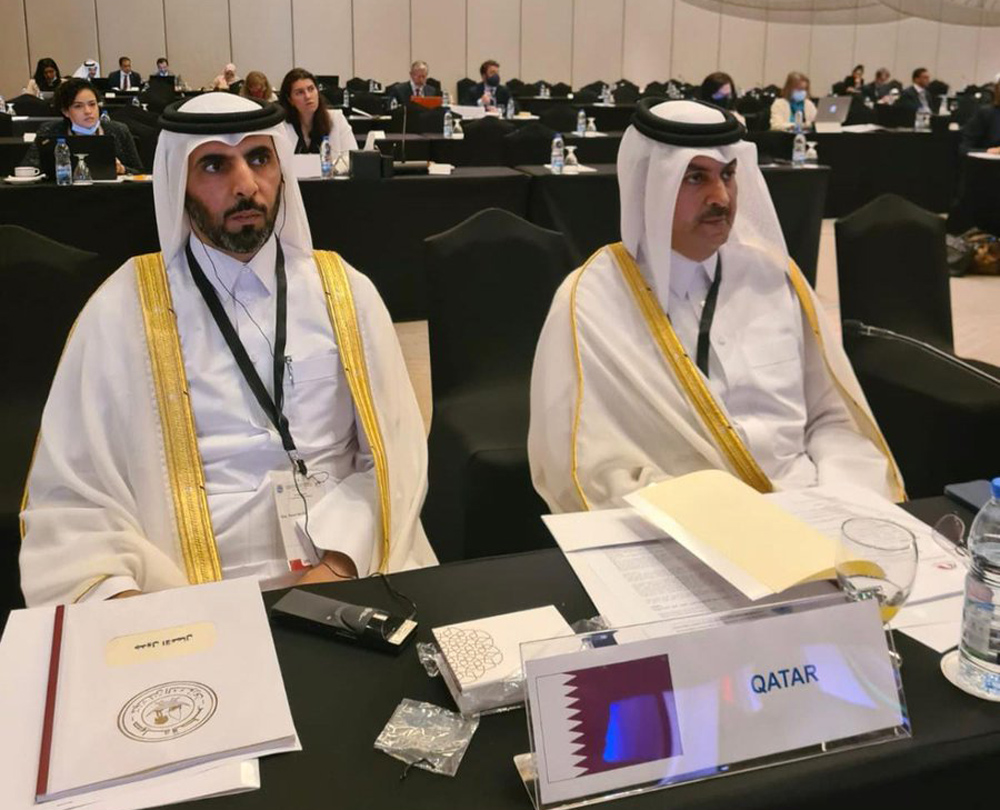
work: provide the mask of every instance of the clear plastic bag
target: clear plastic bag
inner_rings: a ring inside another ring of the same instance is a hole
[[[375,748],[406,763],[408,767],[415,766],[435,773],[454,776],[479,724],[479,717],[465,717],[429,703],[404,698],[398,706],[375,742]]]

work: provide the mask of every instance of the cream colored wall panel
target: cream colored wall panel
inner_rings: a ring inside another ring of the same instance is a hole
[[[916,67],[924,66],[934,74],[936,69],[940,23],[916,18],[910,18],[899,21],[896,60],[894,75],[907,87],[911,82],[911,73]]]
[[[787,74],[792,71],[806,72],[809,68],[812,33],[812,26],[788,23],[768,22],[767,45],[765,64],[765,82],[783,86]]]
[[[521,23],[520,0],[467,0],[467,76],[476,81],[480,79],[479,66],[488,59],[494,59],[500,63],[501,78],[514,77],[521,78]]]
[[[401,80],[407,75],[410,63],[410,0],[354,0],[354,35],[355,73],[362,78],[373,78],[386,84]]]
[[[674,9],[674,0],[625,0],[623,72],[624,76],[642,86],[652,81],[666,81],[671,75],[672,33]]]
[[[856,27],[852,25],[838,25],[817,26],[813,30],[810,58],[809,73],[813,95],[820,97],[828,93],[834,83],[840,81],[848,74],[855,63],[853,59]]]
[[[672,52],[672,68],[670,77],[679,79],[695,84],[700,84],[706,75],[718,69],[719,61],[719,51],[720,15],[717,10],[713,11],[691,5],[681,0],[675,0]]]
[[[341,76],[341,86],[354,75],[352,0],[293,0],[293,47],[296,66],[305,68],[316,74]]]
[[[521,73],[519,78],[526,82],[534,82],[539,80],[572,83],[573,60],[574,0],[522,0],[521,15]]]
[[[858,23],[855,41],[854,57],[851,64],[844,68],[843,76],[846,76],[854,64],[863,64],[865,68],[865,82],[872,82],[878,68],[885,67],[892,71],[895,64],[898,41],[898,22],[886,22],[884,23]],[[814,34],[823,33],[818,29]]]
[[[231,60],[228,0],[165,0],[167,54],[172,68],[192,87],[206,86],[220,73],[225,64]]]
[[[162,0],[130,0],[126,3],[121,0],[96,0],[100,52],[103,60],[102,69],[107,73],[117,69],[117,59],[121,56],[129,56],[133,64],[133,69],[145,78],[156,70],[156,59],[166,54],[164,21]]]
[[[992,82],[1000,71],[1000,27],[984,27],[979,30],[979,41],[975,83],[980,84],[987,82]]]
[[[41,57],[53,57],[64,74],[70,74],[87,58],[101,59],[101,72],[105,75],[116,67],[116,55],[102,58],[98,48],[97,33],[97,19],[93,2],[85,0],[25,0],[25,14],[21,19],[27,19],[27,29],[29,61],[33,66]]]
[[[252,70],[264,71],[273,87],[280,87],[283,76],[293,65],[292,0],[230,0],[230,17],[232,36],[233,59],[242,77]]]
[[[947,83],[954,89],[960,89],[973,82],[976,76],[977,58],[977,50],[979,42],[978,29],[970,26],[941,23],[937,61],[936,68],[932,75]]]
[[[36,62],[29,63],[23,0],[0,0],[0,20],[4,21],[0,28],[0,92],[6,99],[18,95],[27,82],[29,77],[34,71]],[[65,70],[67,65],[56,58],[61,70]]]
[[[732,76],[740,93],[752,87],[762,86],[765,56],[766,22],[723,14],[721,18],[719,57],[719,69]]]
[[[574,7],[573,40],[573,86],[578,87],[600,79],[612,84],[623,77],[623,26],[624,0],[575,0]]]
[[[466,33],[466,0],[419,0],[411,6],[412,54],[411,62],[420,59],[428,62],[431,76],[438,79],[454,95],[456,91],[456,82],[466,75],[465,53]],[[405,74],[399,80],[406,80]]]

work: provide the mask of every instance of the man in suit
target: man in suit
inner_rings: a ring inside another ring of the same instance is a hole
[[[439,88],[427,83],[428,73],[428,64],[423,61],[416,61],[411,65],[409,82],[399,82],[391,86],[388,91],[389,95],[395,98],[400,105],[404,105],[413,97],[425,97],[440,96]]]
[[[128,56],[122,56],[119,60],[119,70],[112,72],[109,76],[109,86],[114,89],[127,90],[132,89],[137,90],[141,88],[142,84],[142,80],[139,74],[132,71],[131,60]]]
[[[481,81],[472,88],[469,101],[477,105],[493,110],[505,107],[510,99],[509,90],[501,83],[499,72],[500,66],[497,61],[491,59],[484,62],[480,67]]]
[[[901,94],[898,104],[917,111],[923,111],[931,113],[936,113],[939,107],[939,98],[931,93],[928,86],[931,81],[929,71],[923,67],[915,69],[912,75],[913,85],[905,89]]]

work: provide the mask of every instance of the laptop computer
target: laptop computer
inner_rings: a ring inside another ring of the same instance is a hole
[[[78,162],[76,155],[84,154],[93,180],[115,180],[117,176],[115,161],[116,153],[114,138],[107,135],[97,135],[93,136],[70,136],[66,138],[73,160],[74,170]],[[51,179],[55,179],[55,165],[54,150],[57,142],[56,138],[47,137],[38,141],[41,171]]]
[[[842,126],[846,120],[850,111],[852,100],[850,96],[831,96],[821,98],[817,105],[817,115],[815,121],[818,130],[820,124],[827,125]]]
[[[339,87],[339,75],[316,75],[317,86],[320,91],[325,90],[330,90]]]
[[[110,80],[107,78],[99,77],[90,78],[90,83],[96,87],[102,94],[107,92],[114,89],[110,87]]]

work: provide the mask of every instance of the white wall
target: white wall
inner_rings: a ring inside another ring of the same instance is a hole
[[[885,6],[846,7],[832,12],[766,12],[744,3],[737,17],[725,11],[717,0],[0,0],[0,90],[6,97],[19,93],[38,58],[51,55],[68,74],[87,57],[98,57],[106,74],[115,68],[118,55],[128,54],[143,75],[153,71],[155,58],[164,54],[191,85],[205,85],[232,59],[242,75],[253,69],[262,69],[276,86],[288,68],[301,65],[317,73],[374,78],[387,82],[405,79],[411,60],[428,60],[432,75],[451,87],[463,76],[478,78],[478,65],[488,57],[500,60],[502,77],[582,83],[627,78],[639,84],[674,77],[697,83],[717,68],[731,73],[741,89],[763,83],[781,83],[788,70],[806,70],[819,93],[844,76],[857,61],[865,64],[870,77],[882,65],[906,83],[914,66],[923,66],[955,87],[991,80],[1000,69],[1000,27],[979,26],[983,13],[971,8],[946,23],[920,18],[900,18]]]

